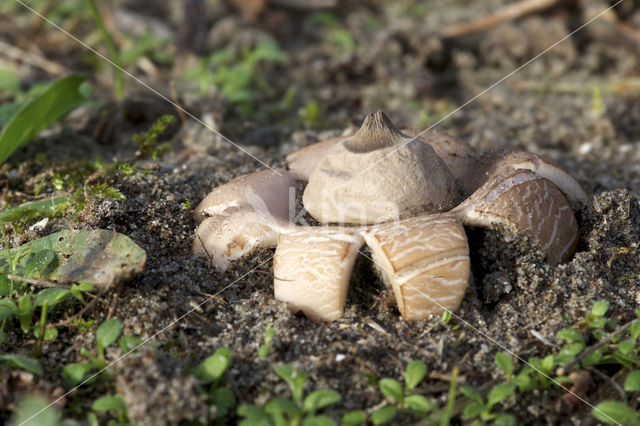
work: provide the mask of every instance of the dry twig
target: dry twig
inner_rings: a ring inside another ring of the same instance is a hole
[[[487,30],[496,26],[504,22],[516,19],[526,15],[541,11],[551,7],[565,0],[521,0],[521,1],[507,5],[495,12],[472,21],[450,26],[442,31],[441,34],[444,38],[455,38]]]

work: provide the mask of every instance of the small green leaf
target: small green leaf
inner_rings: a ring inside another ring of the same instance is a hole
[[[58,332],[57,328],[46,328],[44,334],[44,340],[48,341],[52,341],[56,339],[58,336]],[[41,337],[40,336],[40,328],[39,321],[34,328],[34,336],[37,338]]]
[[[558,338],[564,339],[570,342],[583,342],[584,340],[582,333],[575,329],[571,328],[566,328],[561,330],[556,334]]]
[[[110,319],[103,322],[98,328],[96,332],[96,339],[98,343],[102,348],[106,348],[117,340],[121,332],[122,326],[121,322],[116,319]]]
[[[495,404],[503,401],[510,396],[515,392],[516,386],[511,383],[500,383],[502,384],[495,385],[490,391],[488,395],[488,399],[487,403],[490,408]]]
[[[500,414],[499,414],[491,425],[494,426],[516,426],[517,422],[515,417],[511,415],[503,413],[502,413]]]
[[[319,410],[328,406],[336,403],[341,400],[341,395],[333,390],[323,389],[321,390],[317,390],[308,395],[304,400],[303,405],[303,412],[308,413],[314,413]]]
[[[359,426],[365,423],[367,419],[366,413],[362,411],[358,410],[354,410],[344,415],[341,420],[341,426]]]
[[[635,370],[630,372],[627,376],[625,380],[624,387],[625,391],[634,392],[640,391],[640,370]]]
[[[640,425],[640,418],[637,412],[623,402],[611,400],[607,400],[599,403],[597,406],[592,409],[592,414],[597,419],[607,424]]]
[[[408,407],[414,410],[422,412],[429,412],[433,410],[435,406],[435,404],[424,396],[417,394],[406,397],[405,401]]]
[[[558,359],[562,359],[563,363],[574,358],[584,349],[585,345],[583,342],[574,342],[565,344],[558,354]],[[548,374],[552,369],[555,364],[555,360],[552,355],[548,355],[542,362],[542,370]],[[551,360],[547,360],[550,356]],[[547,367],[551,366],[551,368]]]
[[[504,372],[509,380],[512,378],[514,369],[513,363],[511,357],[507,354],[503,352],[498,352],[495,356],[495,362],[498,367]]]
[[[41,251],[34,252],[29,255],[22,264],[23,264],[23,270],[22,274],[26,277],[33,277],[37,275],[39,276],[41,272],[45,270],[52,262],[55,258],[55,254],[49,250],[39,250]]]
[[[20,311],[19,315],[19,319],[21,328],[25,334],[31,329],[33,313],[35,309],[32,302],[31,296],[27,293],[20,301],[18,306]]]
[[[303,421],[302,426],[336,426],[336,423],[328,417],[324,416],[312,416],[305,418]]]
[[[298,408],[290,399],[282,397],[274,397],[269,400],[265,406],[265,412],[275,417],[278,417],[287,414],[291,415],[296,414],[299,410]]]
[[[211,382],[216,381],[222,377],[229,367],[231,365],[232,357],[231,351],[227,348],[219,348],[215,353],[204,360],[196,369],[196,376],[197,378],[206,382]]]
[[[16,305],[13,301],[7,298],[3,298],[5,299],[0,299],[0,321],[3,321],[8,318],[19,313],[18,307]]]
[[[211,399],[213,403],[216,407],[216,419],[222,419],[227,416],[235,404],[235,395],[231,389],[222,387],[214,390],[211,395]]]
[[[542,361],[542,366],[543,372],[547,373],[547,374],[551,372],[555,364],[555,360],[554,356],[550,354],[545,357]],[[565,348],[570,347],[580,347],[580,349],[575,352],[572,352],[574,355],[580,352],[584,346],[584,345],[580,343],[575,343],[577,344],[571,344],[565,345]]]
[[[426,366],[422,361],[414,360],[409,363],[406,368],[405,373],[405,382],[406,388],[410,391],[414,389],[423,379],[426,373]]]
[[[278,376],[282,378],[289,386],[295,401],[299,404],[302,402],[302,397],[304,386],[308,376],[306,372],[296,369],[291,365],[285,365],[277,365],[274,370]]]
[[[119,339],[118,343],[121,350],[126,353],[133,350],[139,346],[143,342],[140,338],[133,336],[123,336]]]
[[[83,363],[72,363],[67,365],[63,369],[62,374],[65,381],[72,386],[76,386],[82,382],[87,374],[91,369],[91,365]]]
[[[22,369],[32,373],[38,376],[43,376],[43,371],[41,366],[38,361],[28,357],[20,355],[14,354],[0,354],[0,361],[5,361],[14,367]]]
[[[69,290],[61,288],[46,288],[38,293],[36,296],[35,303],[36,306],[43,306],[46,302],[49,309],[65,300],[70,294]]]
[[[121,411],[126,409],[122,395],[117,394],[115,395],[107,395],[99,398],[93,402],[92,406],[92,410],[98,412],[113,411]]]
[[[471,419],[479,415],[484,412],[486,408],[484,404],[480,402],[475,401],[466,405],[463,412],[463,419]]]
[[[394,379],[390,378],[384,378],[379,381],[379,387],[382,393],[393,400],[397,403],[402,403],[404,399],[403,389],[401,383]]]
[[[530,376],[528,372],[520,372],[511,382],[516,385],[521,392],[526,392],[531,390],[535,388],[536,384],[535,380]]]
[[[51,406],[48,399],[42,395],[38,394],[32,394],[21,399],[15,410],[13,420],[10,424],[16,425],[39,426],[59,426],[61,418],[59,409],[55,404]]]
[[[96,414],[92,412],[89,412],[87,415],[87,422],[89,426],[100,426],[100,424],[98,418]]]
[[[637,320],[633,322],[633,323],[629,328],[630,333],[633,340],[637,340],[637,339],[640,335],[640,321]]]
[[[603,317],[606,313],[609,307],[609,302],[605,300],[601,300],[601,301],[596,302],[592,308],[591,313],[594,317],[598,318]]]
[[[83,303],[84,303],[83,292],[89,292],[94,290],[94,288],[91,284],[87,283],[82,283],[80,284],[73,284],[70,290],[71,294],[77,299]]]
[[[475,389],[471,387],[467,386],[462,386],[461,388],[461,392],[466,396],[473,400],[478,402],[481,403],[483,402],[482,395]]]
[[[608,319],[603,317],[601,318],[597,318],[590,321],[589,326],[591,328],[600,329],[604,328],[607,323],[608,323]]]
[[[598,364],[602,360],[604,353],[604,348],[600,348],[584,357],[580,362],[581,365],[587,367],[585,366],[590,366]]]
[[[371,420],[374,425],[380,425],[385,424],[391,421],[396,415],[397,411],[396,407],[392,406],[388,406],[377,410],[371,414]]]
[[[2,274],[2,270],[0,270],[0,297],[9,295],[11,287],[10,285],[10,281],[7,277],[6,275]]]
[[[634,341],[625,340],[618,343],[618,349],[623,355],[627,355],[631,354],[634,349],[635,345]]]
[[[237,409],[237,414],[246,420],[240,421],[240,426],[270,426],[271,424],[267,415],[263,410],[258,407],[254,405],[242,405]]]

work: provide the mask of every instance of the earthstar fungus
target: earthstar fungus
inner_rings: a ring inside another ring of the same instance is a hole
[[[312,319],[333,320],[343,315],[351,272],[357,255],[364,243],[370,248],[376,268],[386,285],[392,289],[400,312],[406,320],[417,320],[459,307],[470,279],[469,251],[464,226],[503,227],[523,234],[544,253],[549,263],[556,264],[568,259],[577,247],[578,231],[573,211],[589,199],[574,178],[555,164],[527,152],[495,153],[478,156],[469,145],[453,137],[433,132],[423,134],[398,130],[383,111],[366,116],[361,128],[351,137],[335,138],[308,146],[287,156],[288,170],[265,170],[241,176],[213,190],[198,206],[195,213],[199,224],[193,246],[194,254],[205,254],[222,272],[235,260],[260,247],[277,247],[274,256],[274,290],[276,298],[286,302],[293,311],[301,310]],[[291,190],[296,187],[296,181],[308,181],[303,197],[304,208],[323,226],[301,226],[290,221]]]

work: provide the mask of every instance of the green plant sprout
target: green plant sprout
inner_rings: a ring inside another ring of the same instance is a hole
[[[304,397],[304,387],[308,377],[307,373],[297,369],[291,365],[280,365],[273,368],[277,375],[286,382],[289,387],[292,397],[288,398],[276,396],[271,398],[262,408],[254,405],[241,405],[236,412],[245,419],[239,424],[244,426],[257,425],[295,426],[302,425],[336,425],[329,417],[315,414],[319,411],[340,401],[342,397],[337,392],[327,389],[316,390]]]
[[[215,415],[217,423],[222,424],[235,405],[236,401],[235,395],[231,389],[219,386],[224,375],[231,365],[232,359],[231,351],[227,348],[220,348],[215,353],[204,360],[194,369],[189,371],[204,384],[208,398],[208,402],[214,405],[216,409]]]
[[[380,390],[393,404],[380,408],[371,414],[371,420],[376,425],[386,424],[392,421],[400,411],[422,419],[431,425],[448,425],[452,416],[457,392],[457,385],[458,367],[453,367],[447,401],[444,410],[440,408],[434,399],[430,399],[416,392],[417,387],[426,375],[426,365],[421,361],[415,360],[408,363],[405,369],[404,387],[398,380],[391,378],[384,378],[377,382]]]
[[[199,66],[187,72],[183,78],[198,81],[201,93],[206,95],[212,87],[217,87],[221,94],[245,116],[250,117],[254,115],[256,110],[256,104],[260,101],[273,96],[273,90],[260,74],[260,67],[266,63],[281,63],[286,59],[286,55],[274,41],[263,41],[252,49],[246,49],[240,54],[235,54],[227,50],[219,51],[202,60]],[[283,100],[277,109],[283,108],[290,104],[296,92],[290,90],[284,95]]]
[[[99,422],[96,413],[111,412],[117,414],[117,421],[111,420],[106,424],[109,426],[126,426],[130,425],[127,416],[126,407],[122,395],[118,394],[112,395],[105,395],[95,400],[92,404],[91,409],[94,413],[89,413],[88,418],[88,422],[90,426],[99,426]]]
[[[258,356],[263,358],[267,356],[270,348],[271,342],[275,336],[276,333],[274,328],[272,326],[268,326],[266,330],[265,331],[264,344],[259,347],[258,352]]]
[[[109,346],[117,341],[120,336],[119,344],[122,351],[127,353],[141,343],[141,340],[132,336],[126,336],[120,337],[122,326],[120,321],[116,319],[110,319],[103,322],[98,328],[96,332],[97,349],[95,353],[91,352],[84,347],[80,349],[80,354],[89,360],[88,362],[67,364],[63,369],[62,374],[66,382],[71,386],[76,386],[81,383],[85,382],[91,384],[98,378],[92,372],[103,370],[107,364],[105,357],[105,349]],[[104,374],[110,378],[110,372],[105,370]]]

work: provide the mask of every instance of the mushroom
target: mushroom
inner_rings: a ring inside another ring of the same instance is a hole
[[[333,320],[343,315],[351,270],[358,252],[364,243],[370,247],[379,275],[393,291],[401,314],[406,320],[416,320],[447,310],[455,310],[461,302],[470,278],[469,250],[463,226],[502,227],[521,232],[543,251],[552,265],[569,258],[575,250],[578,239],[577,225],[572,209],[589,200],[576,180],[558,166],[535,155],[521,152],[488,154],[478,158],[473,149],[460,140],[433,132],[424,135],[407,130],[409,136],[395,128],[387,116],[380,111],[367,117],[359,131],[350,138],[336,138],[307,147],[286,157],[290,171],[262,171],[240,177],[214,190],[196,209],[196,217],[201,223],[196,232],[194,252],[207,254],[218,268],[225,270],[232,261],[258,247],[277,247],[274,257],[274,289],[276,298],[285,301],[292,310],[300,310],[313,319]],[[309,180],[303,196],[304,207],[325,226],[297,226],[287,220],[291,189],[297,180]],[[455,207],[461,197],[467,197]]]

